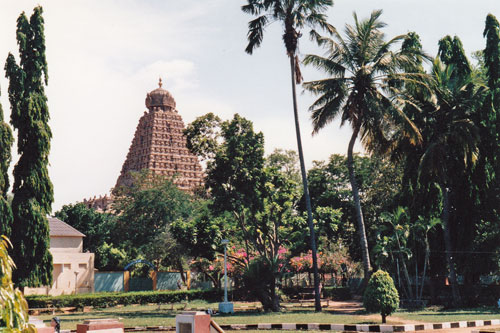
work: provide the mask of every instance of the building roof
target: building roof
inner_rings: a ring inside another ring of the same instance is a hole
[[[50,234],[50,237],[59,237],[63,236],[68,237],[85,237],[85,235],[66,223],[56,218],[50,217],[48,217]]]

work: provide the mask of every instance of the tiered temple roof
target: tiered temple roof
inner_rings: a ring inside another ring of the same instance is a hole
[[[163,175],[167,177],[174,177],[174,183],[182,190],[190,192],[203,184],[203,174],[201,166],[197,157],[189,152],[186,146],[186,139],[183,134],[184,123],[176,108],[176,103],[170,92],[162,88],[162,83],[160,78],[158,88],[147,94],[145,103],[148,109],[140,119],[128,153],[115,187],[132,185],[131,171],[139,172],[144,169],[151,171],[154,175]],[[83,203],[88,207],[101,211],[107,211],[113,200],[113,194],[98,198],[84,199]]]
[[[162,83],[160,79],[158,88],[147,94],[145,103],[148,110],[140,119],[130,148],[115,187],[131,185],[132,179],[130,172],[147,169],[156,175],[163,175],[169,177],[175,176],[174,183],[182,190],[191,191],[202,184],[203,172],[197,157],[189,152],[186,146],[186,139],[183,134],[184,123],[176,108],[176,103],[170,92],[162,88]]]

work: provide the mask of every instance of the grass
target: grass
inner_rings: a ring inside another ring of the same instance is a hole
[[[125,327],[146,326],[175,326],[175,316],[184,309],[187,305],[178,303],[165,305],[137,305],[100,309],[95,309],[91,312],[87,313],[80,312],[68,314],[57,314],[61,321],[62,329],[76,329],[76,325],[86,319],[99,318],[118,318],[124,323]],[[380,323],[380,316],[367,314],[363,311],[359,311],[352,314],[344,314],[327,310],[320,313],[313,312],[313,308],[292,308],[280,313],[246,312],[237,312],[232,315],[215,315],[214,319],[219,325],[230,324],[284,323],[325,323],[348,324],[373,324]],[[474,320],[491,319],[500,318],[500,313],[497,308],[489,307],[455,310],[446,310],[436,307],[432,307],[423,310],[415,311],[397,311],[392,317],[388,317],[388,324],[402,324],[406,322],[444,322]],[[219,303],[210,303],[202,301],[195,301],[188,303],[187,308],[200,310],[209,309],[217,309]],[[38,317],[48,323],[54,315],[41,315]],[[252,306],[252,304],[235,302],[235,309],[243,305]]]
[[[452,310],[435,307],[430,307],[423,310],[415,311],[406,311],[400,310],[395,315],[401,318],[417,321],[427,322],[431,323],[436,322],[447,322],[466,321],[477,320],[500,319],[500,312],[498,308],[492,307],[483,307]]]

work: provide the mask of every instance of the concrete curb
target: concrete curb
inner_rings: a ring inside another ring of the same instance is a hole
[[[475,327],[480,327],[496,325],[500,325],[500,319],[494,319],[490,320],[461,321],[457,322],[429,323],[397,325],[367,325],[363,324],[359,325],[312,323],[277,323],[273,324],[269,323],[218,325],[224,330],[313,330],[324,330],[333,331],[356,332],[411,332],[427,330],[432,330]],[[129,332],[151,330],[170,330],[174,331],[176,327],[168,327],[159,326],[155,327],[147,327],[125,328],[125,331]],[[484,333],[481,331],[471,331],[474,333]]]

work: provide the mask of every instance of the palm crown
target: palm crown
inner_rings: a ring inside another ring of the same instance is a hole
[[[340,115],[342,125],[347,121],[351,123],[353,131],[348,147],[347,156],[347,163],[354,202],[366,284],[371,272],[371,266],[359,191],[355,175],[353,161],[353,149],[355,141],[360,133],[364,145],[369,150],[384,151],[391,147],[392,135],[402,133],[414,143],[420,142],[422,138],[418,129],[404,111],[404,96],[400,91],[410,82],[420,82],[427,76],[419,71],[422,57],[428,57],[417,47],[403,47],[397,51],[392,50],[397,42],[411,39],[406,35],[397,36],[389,41],[385,41],[385,35],[381,30],[386,24],[379,20],[382,10],[372,12],[368,19],[360,21],[354,12],[354,26],[346,25],[345,31],[346,39],[334,30],[333,38],[323,37],[313,31],[312,34],[319,44],[327,48],[326,56],[307,55],[303,63],[312,65],[325,72],[329,78],[304,83],[305,88],[320,97],[309,107],[312,112],[313,132],[317,132]]]
[[[373,11],[369,19],[360,21],[354,13],[355,26],[346,25],[345,31],[346,39],[335,31],[333,39],[314,34],[319,44],[327,48],[327,56],[307,55],[304,61],[305,65],[312,65],[328,74],[329,78],[304,83],[305,88],[320,97],[311,105],[313,127],[315,133],[340,115],[342,125],[347,121],[356,129],[360,131],[363,142],[368,149],[380,145],[388,147],[392,125],[397,124],[402,125],[406,134],[410,136],[415,143],[422,139],[417,128],[404,112],[402,106],[407,100],[399,88],[405,83],[422,81],[427,75],[418,72],[421,57],[428,57],[418,49],[408,49],[392,50],[396,43],[403,41],[408,35],[399,35],[385,42],[385,35],[380,29],[386,25],[378,19],[383,11]]]
[[[283,38],[288,55],[292,56],[296,54],[299,39],[301,35],[300,30],[306,26],[313,28],[318,26],[330,32],[335,30],[331,25],[326,22],[326,17],[323,13],[327,8],[333,4],[333,0],[248,0],[248,4],[243,6],[241,10],[258,17],[248,23],[249,30],[247,35],[249,43],[245,50],[247,53],[252,54],[254,49],[259,47],[262,43],[264,31],[266,26],[276,21],[281,21],[284,26],[284,31]]]

